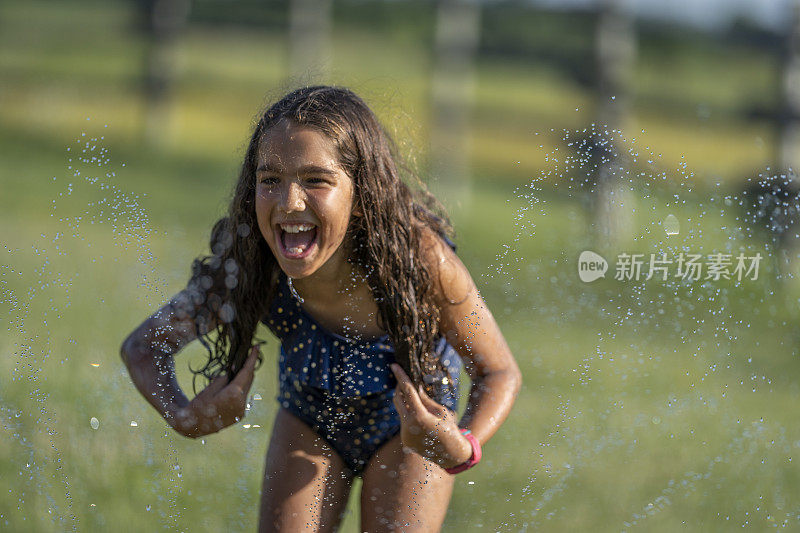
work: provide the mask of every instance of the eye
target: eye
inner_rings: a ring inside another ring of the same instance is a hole
[[[257,178],[258,183],[268,186],[274,185],[278,183],[279,179],[275,176],[267,175],[263,175]]]

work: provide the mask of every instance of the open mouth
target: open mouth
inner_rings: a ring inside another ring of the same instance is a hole
[[[308,255],[316,242],[317,236],[317,226],[307,223],[297,223],[295,224],[279,224],[277,230],[281,251],[284,256],[291,259],[302,259]]]

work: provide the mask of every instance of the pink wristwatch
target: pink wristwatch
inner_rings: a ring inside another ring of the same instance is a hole
[[[481,460],[482,454],[480,444],[475,436],[471,432],[469,429],[460,429],[461,434],[470,442],[472,449],[472,456],[464,463],[444,470],[451,474],[456,474],[464,471],[476,465]]]

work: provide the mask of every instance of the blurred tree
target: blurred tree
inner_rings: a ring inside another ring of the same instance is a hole
[[[771,247],[775,269],[785,281],[794,271],[797,263],[798,233],[800,229],[800,186],[797,179],[797,173],[800,169],[800,0],[792,0],[787,15],[788,25],[784,38],[779,76],[780,100],[780,109],[778,113],[771,113],[770,119],[776,119],[778,127],[778,137],[776,158],[778,170],[776,174],[759,174],[757,181],[748,179],[745,184],[742,197],[745,210],[744,230],[750,237],[757,237]]]
[[[598,147],[594,152],[601,152],[605,155],[590,169],[593,174],[590,178],[594,190],[593,213],[594,239],[599,248],[609,248],[620,242],[629,231],[632,196],[630,181],[624,180],[627,174],[625,158],[620,155],[622,148],[619,132],[625,123],[628,112],[632,75],[636,46],[633,17],[624,4],[625,0],[599,0],[595,39],[595,71],[596,127],[591,141]]]
[[[143,69],[144,129],[144,141],[153,146],[159,146],[168,138],[171,125],[170,120],[170,94],[176,73],[175,44],[178,35],[186,23],[190,9],[190,0],[135,0],[138,8],[140,20],[140,31],[144,34],[145,52]]]
[[[290,52],[290,75],[293,83],[319,83],[326,82],[330,74],[331,53],[330,34],[332,23],[332,0],[290,0],[289,26]]]
[[[432,75],[431,173],[434,178],[432,188],[437,196],[447,204],[467,203],[469,199],[470,189],[469,135],[468,131],[469,115],[474,95],[474,58],[480,37],[480,7],[476,1],[466,0],[439,0],[437,4],[434,50],[434,69]]]
[[[745,210],[743,229],[746,235],[767,243],[772,250],[773,269],[779,273],[782,280],[787,281],[796,270],[797,259],[798,233],[800,229],[800,187],[794,174],[769,175],[761,173],[756,180],[749,180],[745,186],[741,202]]]

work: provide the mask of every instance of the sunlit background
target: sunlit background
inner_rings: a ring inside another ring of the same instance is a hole
[[[510,419],[485,447],[482,464],[458,476],[444,531],[665,531],[800,527],[798,310],[798,185],[791,169],[800,167],[800,7],[793,0],[637,0],[509,1],[255,0],[41,1],[6,0],[0,4],[0,302],[5,328],[0,340],[0,529],[12,531],[254,531],[265,455],[275,410],[277,342],[263,328],[258,335],[270,339],[244,422],[198,441],[176,435],[135,390],[119,357],[120,343],[142,320],[187,283],[191,259],[206,252],[210,228],[227,206],[251,129],[265,106],[300,84],[333,83],[351,87],[371,105],[398,143],[406,163],[449,206],[459,251],[497,319],[524,373],[524,385]],[[608,261],[605,278],[581,282],[578,257],[589,249]],[[176,357],[181,383],[191,395],[191,372],[206,355],[194,344]],[[679,274],[680,255],[699,254],[704,270],[694,279]],[[733,268],[739,255],[762,258],[757,272],[739,279]],[[341,531],[358,531],[357,483]],[[641,277],[618,267],[625,254],[644,254]],[[728,279],[707,270],[715,253],[732,258]],[[669,261],[667,277],[649,275],[651,256]]]

